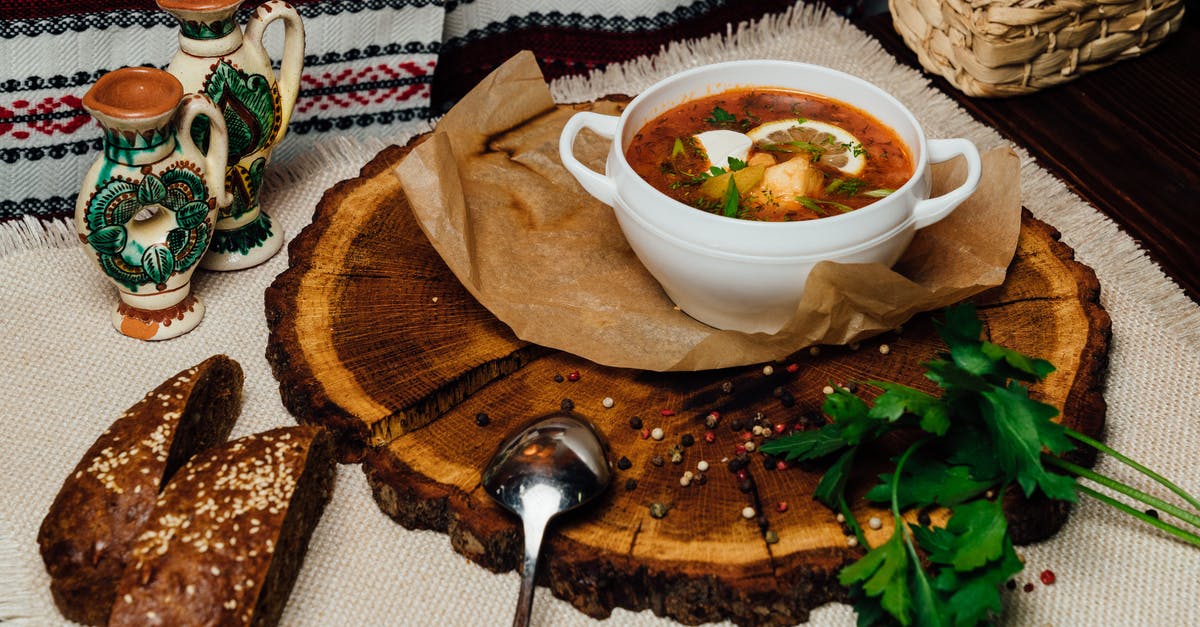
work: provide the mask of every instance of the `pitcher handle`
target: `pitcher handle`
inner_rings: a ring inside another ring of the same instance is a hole
[[[247,23],[245,30],[245,38],[263,49],[263,38],[267,25],[282,18],[284,25],[284,46],[279,73],[276,80],[282,102],[282,118],[278,136],[272,139],[272,144],[282,137],[286,132],[296,101],[304,63],[305,33],[301,17],[295,8],[283,0],[269,0],[257,8]]]
[[[981,160],[977,147],[969,140],[958,138],[954,139],[928,140],[929,163],[941,163],[960,155],[966,158],[967,172],[966,180],[957,187],[940,196],[921,201],[914,207],[915,228],[920,229],[938,222],[949,214],[975,191],[981,178]]]
[[[591,112],[579,112],[568,119],[560,136],[559,150],[561,162],[589,194],[602,202],[611,206],[616,200],[616,185],[609,176],[598,173],[582,163],[574,156],[573,149],[575,138],[584,127],[607,139],[612,139],[615,135],[620,118],[616,116],[604,115]]]
[[[191,150],[203,154],[193,140],[190,130],[196,117],[201,114],[205,115],[209,122],[209,148],[204,157],[205,167],[204,177],[206,185],[216,199],[218,207],[225,207],[232,203],[233,197],[226,187],[226,171],[228,155],[228,134],[226,122],[221,111],[207,95],[192,93],[184,97],[179,106],[179,115],[176,128],[177,140],[182,143],[185,151]]]

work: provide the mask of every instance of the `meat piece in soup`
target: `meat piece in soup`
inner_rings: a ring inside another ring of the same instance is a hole
[[[764,221],[789,221],[813,219],[855,210],[888,195],[912,176],[912,161],[907,147],[892,130],[868,114],[845,103],[799,91],[748,88],[732,90],[687,102],[654,118],[637,133],[626,150],[627,159],[638,174],[663,193],[699,209],[731,217]]]

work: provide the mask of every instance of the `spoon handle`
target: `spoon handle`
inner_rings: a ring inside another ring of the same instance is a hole
[[[545,529],[553,514],[545,515],[535,511],[527,513],[523,519],[524,535],[524,552],[523,571],[519,595],[513,622],[513,627],[525,627],[529,625],[535,589],[536,574],[541,544]]]

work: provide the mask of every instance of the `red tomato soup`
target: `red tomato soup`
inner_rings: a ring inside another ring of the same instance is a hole
[[[627,160],[638,174],[658,190],[679,201],[705,211],[736,218],[763,221],[790,221],[815,219],[859,209],[888,195],[912,177],[913,167],[908,148],[891,129],[863,111],[845,103],[809,93],[784,89],[740,88],[686,102],[654,118],[635,135],[626,151]]]

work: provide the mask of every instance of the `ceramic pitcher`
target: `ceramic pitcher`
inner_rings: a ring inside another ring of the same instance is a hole
[[[207,96],[192,94],[185,97],[181,83],[167,72],[152,68],[122,68],[103,75],[83,97],[83,106],[102,126],[104,153],[87,172],[76,204],[75,227],[88,252],[118,290],[120,300],[111,323],[124,335],[146,340],[170,339],[194,329],[204,316],[205,306],[191,292],[191,276],[211,244],[220,206],[231,201],[225,189],[227,130],[219,110]],[[205,116],[210,149],[206,155],[194,142],[189,131],[199,116]]]
[[[235,20],[235,13],[243,0],[157,0],[158,6],[174,15],[180,23],[179,39],[180,49],[166,69],[180,80],[186,91],[207,94],[222,111],[229,130],[229,153],[226,179],[234,201],[221,210],[211,251],[202,262],[203,268],[215,270],[236,270],[260,264],[279,250],[283,242],[282,230],[261,207],[259,194],[272,149],[285,134],[297,95],[304,57],[304,32],[300,16],[292,6],[281,0],[269,0],[255,10],[243,31]],[[280,71],[277,77],[262,40],[266,27],[278,19],[284,23],[284,39]],[[195,140],[202,148],[207,144],[203,124],[193,130]]]

